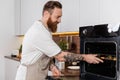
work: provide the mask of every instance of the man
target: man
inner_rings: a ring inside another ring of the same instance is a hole
[[[21,63],[18,69],[16,77],[16,80],[45,80],[46,76],[47,76],[48,70],[51,70],[53,74],[53,76],[60,76],[61,74],[61,73],[57,67],[56,67],[52,61],[52,58],[58,59],[57,60],[62,62],[63,61],[75,61],[80,60],[85,61],[89,63],[98,64],[99,62],[103,62],[102,60],[96,57],[96,55],[88,54],[89,55],[79,54],[75,54],[68,52],[61,51],[61,50],[57,44],[53,41],[52,37],[51,32],[56,32],[57,28],[57,24],[61,22],[62,10],[62,4],[57,1],[49,1],[44,5],[42,19],[35,22],[25,35],[24,38],[23,43],[22,54]]]

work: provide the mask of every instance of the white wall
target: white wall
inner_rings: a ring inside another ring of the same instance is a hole
[[[14,7],[15,9],[14,5],[14,1],[16,0],[0,0],[0,80],[5,80],[4,76],[5,74],[5,67],[4,56],[6,55],[10,55],[10,54],[9,52],[13,49],[15,48],[15,43],[13,42],[17,40],[15,40],[14,31],[15,33],[14,28],[15,28],[14,17],[15,19],[14,14]]]
[[[20,34],[23,34],[23,36],[30,27],[36,20],[40,20],[42,16],[42,11],[44,4],[48,1],[50,0],[21,0],[21,24],[20,22],[21,26],[21,30]]]
[[[100,0],[100,23],[120,23],[120,0]]]
[[[100,0],[80,0],[80,8],[79,6],[80,12],[80,18],[79,16],[80,20],[80,25],[79,26],[87,25],[91,25],[98,24],[100,21]]]
[[[120,0],[80,0],[80,26],[89,25],[101,24],[112,23],[120,23],[120,3],[119,5],[120,1]]]

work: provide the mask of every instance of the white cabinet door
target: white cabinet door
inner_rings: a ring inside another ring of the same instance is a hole
[[[35,20],[39,20],[41,18],[42,12],[43,2],[44,4],[45,0],[21,0],[21,34],[25,34],[27,30],[28,30],[31,25],[32,27],[32,23],[33,24]]]
[[[15,34],[17,35],[21,34],[21,0],[15,0]]]
[[[24,35],[31,25],[35,22],[34,21],[41,19],[42,13],[42,11],[44,4],[48,1],[50,0],[18,0],[16,1],[17,3],[16,5],[18,9],[18,11],[16,8],[16,12],[17,16],[16,18],[19,20],[16,22],[17,23],[15,24],[20,26],[16,26],[18,27],[16,28],[18,32],[17,33],[22,35],[23,33]],[[58,28],[58,32],[69,31],[78,31],[79,25],[80,24],[79,19],[79,7],[80,1],[78,0],[57,0],[60,1],[62,3],[63,7],[63,11],[62,22],[57,26],[59,26]],[[19,2],[20,6],[19,8],[19,5],[17,5]],[[19,18],[18,16],[20,16],[20,20]],[[20,14],[18,13],[19,11],[20,13]]]
[[[79,17],[79,13],[80,9],[79,8],[80,4],[80,0],[74,0],[76,1],[72,0],[60,0],[61,4],[62,2],[63,9],[62,7],[63,13],[60,25],[58,28],[58,32],[71,31],[78,31],[79,29],[79,23],[80,25]]]
[[[15,0],[15,27],[16,25],[15,30],[15,34],[18,35],[24,35],[29,28],[30,27],[31,27],[34,22],[35,21],[40,19],[42,15],[42,13],[43,5],[44,5],[46,1],[49,1],[47,0]]]
[[[80,18],[79,16],[80,20],[80,26],[88,25],[92,25],[99,24],[100,20],[100,0],[80,0]]]
[[[120,0],[100,0],[100,23],[120,23],[120,3],[119,5],[120,1]]]
[[[28,29],[29,29],[36,20],[40,20],[42,16],[42,12],[44,4],[48,1],[50,0],[21,0],[21,34],[25,34]]]
[[[6,58],[5,61],[5,80],[15,80],[16,73],[19,65],[20,63],[20,62],[9,59]]]

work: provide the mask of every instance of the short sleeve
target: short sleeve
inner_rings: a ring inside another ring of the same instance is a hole
[[[48,37],[44,37],[40,39],[37,39],[34,45],[37,49],[38,49],[43,53],[50,57],[54,56],[60,52],[61,51],[60,47],[50,38]]]
[[[32,37],[31,41],[35,48],[42,52],[43,53],[50,57],[55,56],[57,54],[61,51],[60,47],[56,44],[52,38],[50,33],[45,27],[41,25],[42,26],[37,26],[33,33],[32,34],[31,39]]]

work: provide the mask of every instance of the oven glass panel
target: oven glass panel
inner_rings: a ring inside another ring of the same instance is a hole
[[[85,54],[98,54],[98,57],[104,60],[104,63],[96,64],[91,64],[85,63],[85,71],[89,73],[96,74],[108,77],[112,77],[112,78],[116,77],[116,44],[113,42],[86,42],[85,45],[85,49],[84,47],[85,51],[84,49]]]

